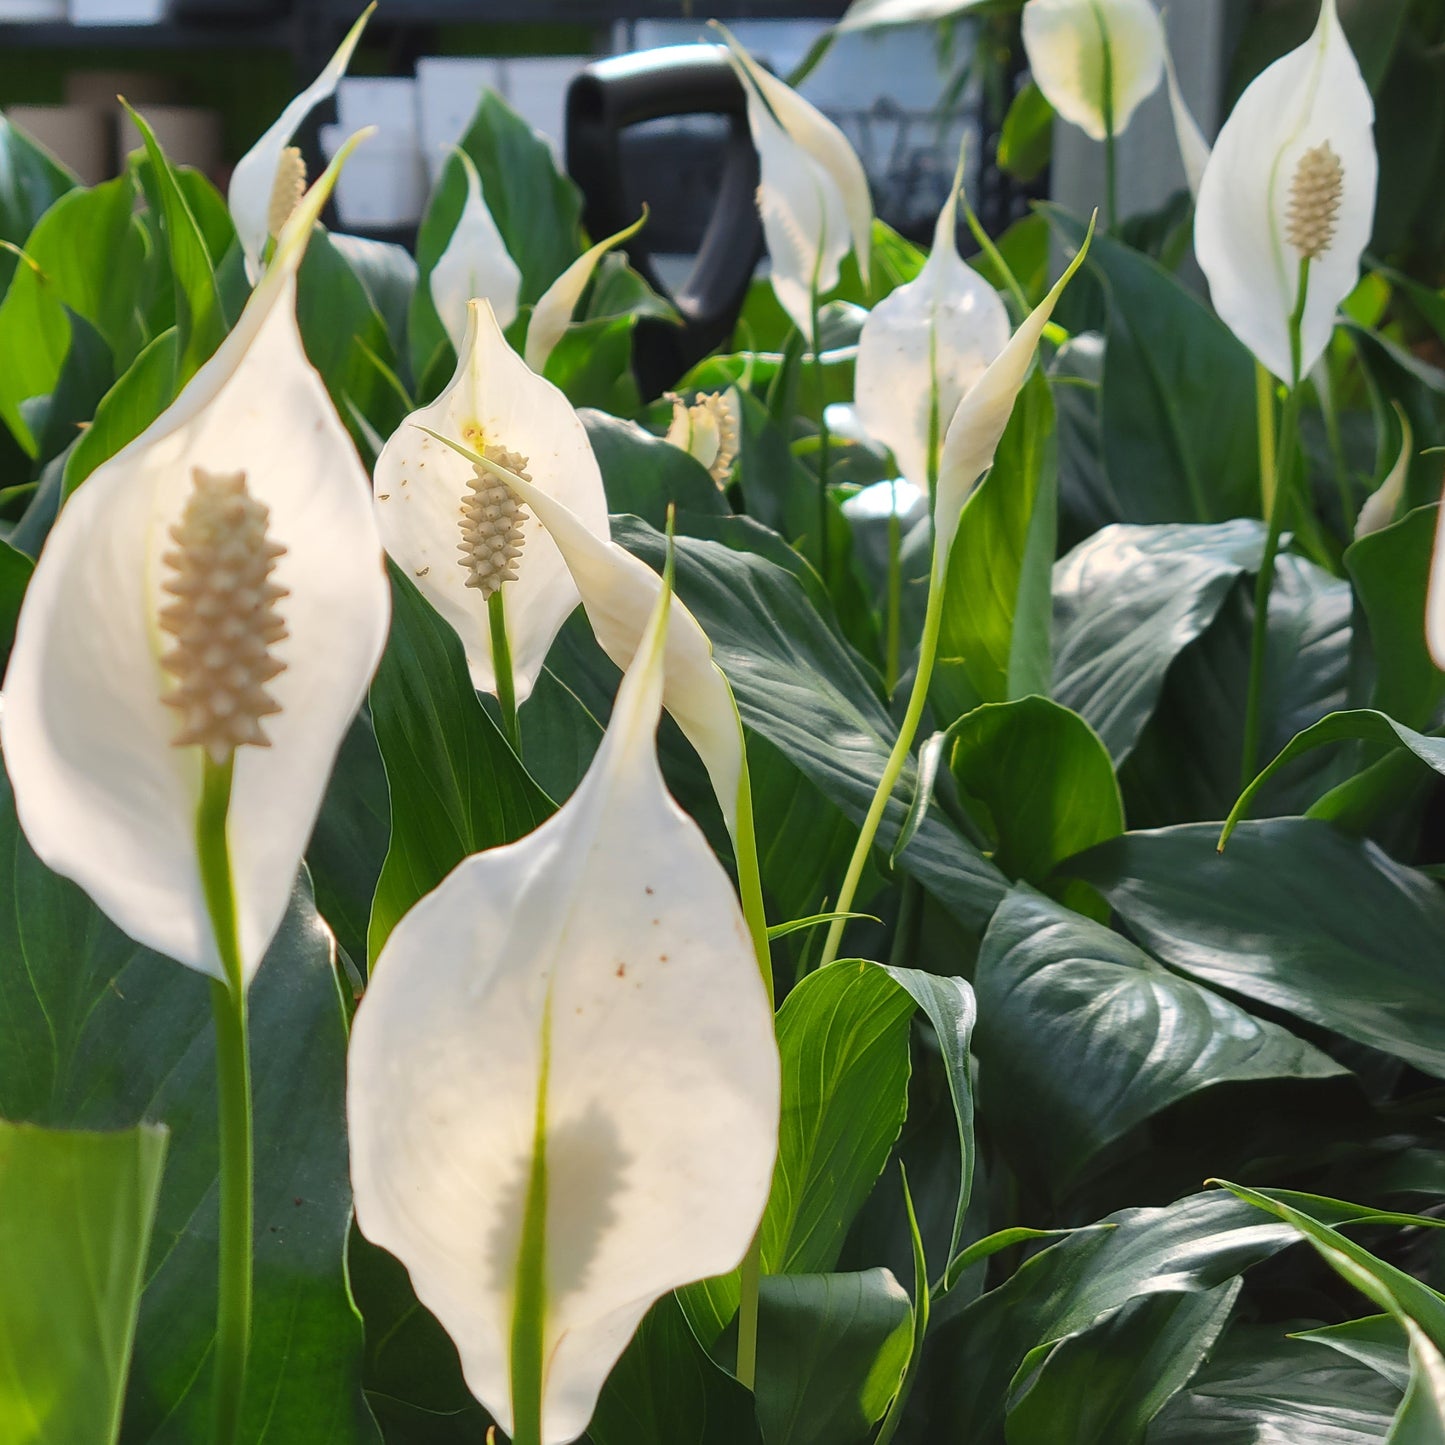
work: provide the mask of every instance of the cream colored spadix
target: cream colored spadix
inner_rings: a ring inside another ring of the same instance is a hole
[[[949,423],[943,446],[935,505],[934,585],[940,587],[947,574],[948,560],[965,502],[993,461],[1044,330],[1063,291],[1085,259],[1093,236],[1095,217],[1077,255],[1039,306],[1028,316],[1005,347],[960,402]]]
[[[571,323],[573,314],[598,264],[607,252],[631,238],[647,221],[647,210],[646,206],[637,221],[593,245],[563,271],[538,301],[529,320],[524,355],[528,366],[539,374],[544,370],[546,362]]]
[[[697,460],[719,486],[725,488],[738,453],[740,438],[740,406],[736,387],[722,392],[700,394],[690,405],[681,396],[671,395],[673,414],[665,439]]]
[[[474,686],[483,691],[496,691],[486,588],[467,585],[473,575],[459,563],[464,505],[475,495],[476,466],[430,434],[463,439],[479,453],[495,447],[517,457],[537,490],[564,500],[583,528],[605,542],[609,535],[603,481],[583,425],[561,391],[530,370],[507,343],[488,301],[472,300],[456,373],[436,401],[412,414],[385,445],[376,464],[374,486],[377,518],[385,548],[462,640]],[[577,589],[552,537],[533,517],[520,518],[513,580],[504,580],[501,590],[517,700],[528,697],[557,632],[578,601]]]
[[[466,177],[466,197],[460,217],[446,248],[428,278],[430,294],[443,325],[459,356],[465,344],[469,322],[468,305],[474,297],[488,300],[500,327],[506,329],[517,316],[522,274],[509,252],[483,195],[480,177],[474,162],[463,149],[455,151]]]
[[[650,1305],[668,1289],[736,1267],[756,1230],[768,1197],[777,1146],[780,1073],[771,1015],[735,893],[700,832],[665,792],[654,747],[664,675],[668,593],[663,589],[621,686],[602,745],[576,793],[554,817],[521,841],[465,860],[394,928],[353,1021],[348,1074],[348,1120],[357,1220],[362,1233],[403,1260],[418,1295],[456,1342],[468,1385],[513,1439],[559,1445],[583,1434],[605,1379]]]
[[[1328,344],[1338,307],[1358,281],[1361,256],[1373,229],[1378,166],[1373,136],[1373,103],[1337,16],[1336,0],[1324,0],[1311,39],[1269,66],[1243,93],[1216,141],[1199,190],[1194,243],[1217,313],[1269,371],[1290,385],[1311,371]],[[1334,223],[1323,231],[1316,226],[1304,239],[1324,244],[1311,246],[1297,376],[1291,350],[1290,319],[1298,304],[1303,253],[1294,243],[1301,235],[1291,216],[1301,200],[1316,205],[1329,201]],[[1321,168],[1326,146],[1334,160]]]
[[[960,401],[1009,342],[1010,328],[1007,309],[991,285],[959,257],[956,240],[957,208],[963,180],[962,157],[953,187],[936,223],[933,248],[923,269],[915,279],[897,288],[875,306],[862,327],[856,364],[855,401],[858,415],[870,435],[891,449],[902,475],[923,491],[930,489],[943,434]]]
[[[96,470],[64,506],[42,552],[22,608],[5,686],[0,732],[22,828],[44,863],[79,883],[131,938],[224,980],[199,876],[196,823],[204,750],[226,756],[220,722],[236,708],[251,707],[263,736],[236,736],[228,829],[243,975],[253,974],[283,915],[338,746],[365,693],[386,638],[390,598],[363,468],[321,381],[304,354],[295,316],[296,268],[349,144],[299,205],[279,238],[275,259],[227,338],[171,406],[136,440]],[[200,474],[234,497],[245,490],[248,541],[227,520],[225,498],[190,512]],[[198,618],[226,628],[207,637],[190,629]],[[221,643],[233,650],[229,663],[210,654]],[[212,730],[188,738],[192,721]]]
[[[270,227],[281,207],[276,204],[279,194],[294,196],[297,154],[293,159],[285,155],[302,120],[319,104],[332,95],[345,72],[376,2],[372,0],[347,34],[329,62],[313,82],[287,104],[277,119],[235,166],[228,189],[228,205],[244,255],[247,274],[253,283],[260,277],[267,240],[276,233]]]
[[[1097,141],[1111,134],[1118,136],[1126,129],[1138,105],[1156,90],[1163,76],[1165,46],[1161,21],[1150,0],[1028,0],[1022,14],[1022,35],[1033,79],[1058,114]],[[1106,67],[1111,91],[1112,116],[1106,114]]]
[[[636,653],[663,583],[657,572],[608,538],[593,531],[559,496],[546,493],[534,482],[494,467],[487,468],[513,491],[550,536],[564,559],[600,646],[619,667],[625,667]],[[704,763],[730,833],[736,839],[745,778],[745,759],[741,723],[730,686],[713,659],[711,642],[686,606],[674,597],[667,634],[663,703]],[[482,459],[452,439],[433,433],[433,440],[476,464]]]
[[[750,129],[759,155],[761,176],[757,199],[772,267],[771,281],[780,304],[810,343],[812,339],[814,299],[838,285],[840,264],[851,248],[866,285],[871,257],[872,205],[865,171],[843,131],[794,90],[762,68],[722,25],[713,22],[726,41],[729,57],[746,91]]]

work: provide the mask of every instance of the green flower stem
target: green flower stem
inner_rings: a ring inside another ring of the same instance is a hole
[[[749,1390],[755,1390],[758,1326],[758,1308],[761,1274],[761,1225],[741,1264],[737,1346],[736,1378]]]
[[[1301,404],[1301,330],[1308,292],[1310,260],[1304,257],[1300,264],[1297,305],[1289,320],[1293,381],[1283,407],[1265,548],[1256,582],[1250,665],[1241,766],[1241,788],[1248,786],[1257,772],[1262,730],[1262,699],[1268,639],[1268,613],[1280,540],[1291,501],[1291,486],[1299,445],[1299,419]]]
[[[941,626],[946,574],[946,558],[941,566],[936,558],[930,578],[926,612],[917,667],[904,719],[864,821],[834,908],[841,915],[852,911],[855,895],[888,803],[909,756],[924,710],[936,658]],[[825,967],[836,960],[847,920],[840,915],[830,925],[819,967]]]
[[[503,732],[513,749],[520,757],[521,743],[512,664],[505,620],[504,588],[499,587],[487,600],[492,658]]]
[[[820,340],[820,310],[816,278],[812,290],[812,335],[811,340],[812,360],[819,401],[818,503],[820,571],[826,585],[831,583],[831,554],[828,497],[828,480],[830,460],[830,432],[826,417],[826,380]]]
[[[896,688],[899,676],[901,641],[901,525],[897,510],[897,482],[892,486],[893,500],[888,522],[888,564],[885,660],[885,686],[890,698]]]
[[[1256,399],[1259,448],[1260,488],[1262,515],[1267,518],[1272,508],[1276,469],[1276,442],[1274,397],[1275,382],[1268,370],[1256,360]]]
[[[550,1063],[551,998],[550,989],[544,1007],[540,1045],[540,1070],[535,1110],[533,1149],[516,1270],[511,1338],[510,1381],[513,1418],[511,1445],[541,1445],[544,1380],[544,1345],[546,1302],[546,1222],[548,1209],[547,1138],[547,1106]]]
[[[216,1043],[218,1095],[220,1230],[214,1390],[214,1445],[233,1445],[239,1438],[252,1309],[253,1171],[252,1113],[247,1034],[247,1002],[241,963],[227,833],[234,757],[218,765],[207,756],[203,763],[202,794],[197,816],[197,845],[203,891],[226,980],[212,980],[212,1004]]]

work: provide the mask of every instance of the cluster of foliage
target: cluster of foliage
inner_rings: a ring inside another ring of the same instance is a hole
[[[1429,282],[1369,260],[1340,315],[1330,305],[1320,359],[1278,396],[1247,347],[1162,259],[1176,251],[1166,225],[1142,249],[1044,206],[990,246],[971,282],[951,270],[955,195],[930,257],[823,184],[819,224],[849,221],[790,290],[775,240],[778,287],[760,284],[737,327],[736,348],[707,358],[677,385],[726,399],[726,421],[643,400],[631,372],[638,322],[671,312],[622,258],[582,236],[579,200],[548,149],[497,97],[486,96],[428,206],[415,254],[312,226],[330,179],[254,245],[202,175],[171,166],[150,138],[120,179],[83,189],[0,117],[0,646],[53,626],[8,675],[3,740],[36,755],[31,680],[116,640],[103,623],[126,537],[77,553],[66,511],[145,460],[178,414],[216,399],[246,338],[292,304],[310,367],[324,385],[264,376],[245,425],[308,458],[297,417],[339,445],[316,479],[340,518],[401,448],[413,463],[478,440],[445,433],[447,380],[455,373],[544,414],[561,455],[575,408],[611,514],[567,542],[573,511],[550,502],[542,448],[493,458],[561,548],[584,604],[547,639],[526,688],[501,686],[496,632],[469,634],[428,600],[426,570],[393,555],[385,601],[346,612],[335,597],[377,589],[377,549],[333,593],[334,635],[311,652],[356,654],[370,691],[358,713],[341,679],[339,748],[303,864],[264,956],[228,962],[219,935],[177,966],[193,921],[138,896],[118,903],[94,883],[136,865],[116,846],[113,797],[131,785],[106,738],[138,735],[80,684],[47,692],[50,732],[85,737],[91,763],[61,788],[9,765],[0,809],[0,1439],[128,1444],[209,1438],[235,1323],[225,1269],[225,1010],[248,1016],[255,1136],[253,1317],[237,1435],[248,1441],[483,1445],[492,1408],[520,1441],[564,1441],[567,1425],[523,1418],[517,1341],[541,1343],[555,1290],[528,1299],[527,1269],[499,1282],[475,1263],[513,1248],[525,1263],[534,1221],[514,1179],[483,1179],[459,1202],[447,1193],[497,1120],[538,1117],[547,1083],[517,1101],[504,1062],[520,1015],[462,1002],[579,914],[577,956],[632,946],[605,883],[643,859],[679,882],[655,907],[737,1011],[672,1018],[557,1064],[595,1106],[539,1153],[572,1193],[570,1298],[584,1294],[590,1251],[626,1235],[637,1296],[610,1302],[641,1325],[594,1354],[601,1394],[567,1396],[592,1445],[861,1445],[976,1440],[1014,1445],[1445,1441],[1445,1296],[1433,1216],[1445,1179],[1445,860],[1437,815],[1445,675],[1430,656],[1426,604],[1445,446],[1445,299]],[[937,503],[900,512],[893,457],[835,408],[866,411],[860,338],[869,317],[897,320],[903,286],[952,276],[1008,322],[950,423],[936,416],[921,476]],[[702,1148],[721,1152],[702,1062],[733,1050],[732,1098],[779,1099],[767,1205],[739,1204],[712,1268],[738,1270],[687,1283],[661,1262],[689,1234],[666,1213],[720,1158],[594,1187],[610,1128],[704,1104],[688,1119]],[[699,625],[745,738],[742,793],[719,786],[718,755],[678,676]],[[450,311],[458,234],[479,242],[504,290],[492,313]],[[768,125],[802,147],[814,122],[741,59],[769,183]],[[746,1018],[764,1002],[749,945],[729,951],[728,928],[759,945],[776,995],[775,1031],[760,1048]],[[442,1262],[418,1263],[386,1197],[437,1224]],[[640,789],[619,756],[659,756],[667,788],[697,827]],[[465,1321],[468,1298],[486,1299],[513,1322],[499,1356]],[[115,696],[162,685],[158,664],[105,677]],[[386,1020],[408,1016],[412,980],[437,1043]],[[347,529],[310,518],[318,557]],[[48,577],[81,578],[85,614]],[[1051,290],[1050,255],[1080,268]]]

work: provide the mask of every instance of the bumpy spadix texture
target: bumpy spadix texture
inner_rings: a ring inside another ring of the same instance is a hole
[[[1010,341],[961,400],[948,426],[942,451],[935,506],[934,586],[942,586],[947,574],[948,560],[965,503],[992,462],[1034,357],[1043,332],[1065,287],[1084,261],[1093,236],[1094,224],[1092,220],[1082,248],[1044,300],[1022,323]]]
[[[348,1072],[348,1125],[358,1226],[407,1265],[416,1292],[456,1342],[468,1386],[511,1433],[511,1358],[520,1243],[526,1233],[542,1243],[544,1289],[542,1442],[573,1441],[585,1430],[607,1375],[651,1303],[670,1288],[734,1268],[748,1246],[766,1204],[777,1146],[779,1068],[771,1016],[736,895],[700,832],[664,791],[655,749],[664,656],[658,608],[617,697],[602,746],[576,793],[552,819],[521,841],[465,860],[395,927],[353,1021]],[[538,1152],[545,1164],[543,1196],[527,1206]]]
[[[1028,0],[1022,14],[1022,35],[1033,79],[1059,115],[1097,141],[1110,134],[1105,111],[1105,50],[1111,70],[1113,135],[1124,132],[1139,104],[1156,90],[1163,76],[1165,43],[1159,15],[1149,0]]]
[[[1313,369],[1329,341],[1338,307],[1358,282],[1361,256],[1373,229],[1378,167],[1373,135],[1373,103],[1339,21],[1335,0],[1323,0],[1317,26],[1309,40],[1268,67],[1244,92],[1217,139],[1199,189],[1194,245],[1218,314],[1267,369],[1289,384],[1294,381],[1289,322],[1298,302],[1301,254],[1311,254],[1306,301],[1301,327],[1301,376]]]
[[[271,746],[259,720],[281,710],[266,685],[286,667],[273,650],[288,634],[277,605],[288,590],[269,579],[286,548],[268,537],[269,509],[248,493],[244,472],[214,473],[193,468],[194,489],[170,534],[175,547],[161,558],[168,575],[162,589],[176,599],[158,613],[160,628],[174,640],[160,663],[176,682],[161,699],[181,716],[175,746],[200,745],[220,764],[240,745]]]
[[[694,456],[719,486],[725,486],[738,453],[739,443],[738,401],[734,390],[724,392],[699,394],[690,406],[682,397],[672,395],[673,415],[665,440]]]
[[[772,267],[771,282],[780,304],[810,343],[813,339],[812,299],[837,286],[843,257],[852,249],[866,284],[871,256],[872,205],[865,170],[842,130],[790,87],[760,67],[724,28],[718,27],[727,42],[729,57],[746,93],[750,130],[759,155],[761,176],[757,199]]]
[[[301,159],[291,143],[297,129],[312,110],[334,92],[347,67],[375,3],[370,4],[360,16],[316,80],[287,104],[278,118],[234,167],[227,195],[228,205],[243,252],[247,273],[253,284],[260,276],[267,238],[278,234],[289,212],[279,214],[285,198],[298,199],[296,163]],[[288,159],[287,150],[294,152],[294,158]]]
[[[896,289],[874,307],[861,330],[856,368],[855,399],[858,416],[871,436],[891,449],[903,477],[925,492],[931,487],[931,449],[941,446],[943,435],[961,400],[1008,343],[1010,332],[1007,310],[991,285],[961,259],[956,246],[957,207],[962,185],[962,165],[938,218],[930,257],[918,277]]]
[[[484,599],[491,596],[507,582],[516,580],[515,564],[521,556],[525,539],[523,527],[527,515],[511,488],[494,473],[477,466],[461,504],[459,549],[463,554],[458,563],[466,570],[466,587],[478,589]],[[528,481],[525,458],[494,445],[485,448],[484,455]]]
[[[283,228],[272,265],[230,334],[170,407],[138,438],[92,474],[62,509],[42,551],[24,603],[6,680],[0,731],[21,825],[43,862],[79,883],[130,937],[195,968],[224,979],[200,880],[195,831],[206,745],[223,743],[221,696],[249,699],[270,746],[240,746],[235,753],[228,831],[244,977],[252,976],[283,915],[340,741],[362,700],[385,640],[390,602],[364,471],[321,381],[305,357],[295,315],[296,269],[345,150]],[[177,732],[198,724],[196,742],[177,746]]]
[[[305,163],[300,148],[288,146],[281,151],[268,211],[267,234],[273,238],[279,235],[290,216],[295,210],[305,192],[307,176]]]
[[[1287,215],[1287,240],[1303,259],[1318,260],[1331,247],[1337,226],[1344,187],[1343,169],[1339,159],[1327,141],[1306,152],[1299,160],[1291,187]]]
[[[563,393],[530,370],[506,342],[488,302],[471,302],[468,329],[453,379],[433,403],[412,413],[385,445],[374,470],[376,514],[386,549],[462,640],[473,684],[482,691],[496,691],[485,589],[469,585],[468,569],[457,566],[460,509],[478,479],[474,464],[428,434],[428,429],[483,453],[494,447],[521,456],[536,488],[563,499],[587,529],[603,540],[610,537],[602,478],[584,427]],[[505,620],[518,702],[528,697],[556,634],[577,603],[579,595],[554,541],[532,516],[519,514],[511,544],[521,550],[509,560],[516,578],[504,581]]]

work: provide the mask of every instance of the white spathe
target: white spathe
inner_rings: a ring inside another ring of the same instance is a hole
[[[1028,0],[1022,14],[1022,35],[1033,78],[1056,112],[1095,140],[1103,141],[1110,133],[1105,104],[1106,60],[1112,84],[1112,134],[1122,135],[1139,105],[1157,89],[1163,77],[1165,42],[1159,14],[1149,0]]]
[[[945,434],[935,503],[934,586],[944,586],[950,554],[965,503],[992,463],[1046,326],[1063,291],[1085,259],[1093,236],[1095,223],[1092,219],[1083,243],[1063,275],[1036,309],[1025,319],[1001,353],[959,403]]]
[[[1300,259],[1287,240],[1287,218],[1292,187],[1302,156],[1328,142],[1342,168],[1343,190],[1332,243],[1311,265],[1301,332],[1300,376],[1308,375],[1328,344],[1339,306],[1358,281],[1361,256],[1372,232],[1378,173],[1373,131],[1374,105],[1338,18],[1335,0],[1323,0],[1317,25],[1308,42],[1274,62],[1249,85],[1220,132],[1201,183],[1195,222],[1195,249],[1218,315],[1271,373],[1288,384],[1295,383],[1289,323],[1298,301]]]
[[[636,653],[664,582],[647,564],[586,524],[559,495],[548,494],[538,485],[509,476],[507,483],[549,533],[563,557],[599,645],[617,666],[625,668]],[[711,641],[683,602],[673,598],[667,635],[663,704],[704,763],[730,834],[736,839],[745,767],[742,727],[731,687],[713,659]],[[439,434],[433,439],[465,457],[469,449]]]
[[[602,257],[614,247],[630,239],[646,221],[647,213],[644,207],[643,216],[629,226],[593,245],[565,269],[538,300],[529,321],[524,351],[526,364],[539,375],[544,371],[547,360],[570,325],[575,308]]]
[[[247,274],[253,284],[259,279],[267,240],[272,198],[282,157],[303,120],[319,104],[333,94],[345,72],[377,0],[372,0],[351,28],[324,69],[310,85],[287,104],[279,117],[234,167],[228,190],[228,205],[244,255]]]
[[[1392,402],[1401,428],[1401,448],[1395,463],[1381,484],[1364,503],[1359,513],[1354,533],[1356,540],[1387,527],[1393,523],[1404,497],[1414,451],[1413,431],[1407,414],[1398,402]]]
[[[855,376],[855,410],[869,434],[892,450],[902,476],[918,488],[927,490],[937,461],[929,452],[941,446],[943,434],[960,401],[1009,342],[1010,326],[1006,308],[994,288],[959,257],[956,240],[957,208],[962,182],[962,165],[937,220],[932,252],[918,277],[894,290],[871,310],[860,333]]]
[[[1191,196],[1197,201],[1211,149],[1183,95],[1171,54],[1166,48],[1164,55],[1170,107],[1181,162]]]
[[[838,284],[842,259],[852,250],[866,285],[871,261],[872,205],[866,175],[856,154],[841,129],[785,83],[761,68],[721,25],[717,25],[746,94],[750,128],[760,162],[760,181],[757,199],[772,267],[771,282],[780,304],[809,341],[813,341],[813,302]]]
[[[540,1439],[547,1445],[575,1440],[586,1428],[605,1380],[651,1303],[672,1288],[735,1268],[757,1228],[768,1197],[777,1148],[780,1074],[771,1013],[736,894],[698,828],[666,794],[654,743],[662,691],[667,597],[662,595],[619,691],[605,737],[578,791],[554,817],[521,841],[466,859],[396,926],[380,956],[352,1027],[348,1074],[348,1125],[358,1226],[406,1264],[419,1299],[439,1318],[458,1348],[467,1384],[510,1434],[515,1419],[511,1359],[518,1265],[536,1153],[545,1161],[545,1195],[530,1213],[530,1235],[544,1240],[545,1315]]]
[[[465,173],[466,197],[461,215],[446,248],[434,266],[429,279],[429,290],[436,310],[458,356],[463,352],[469,325],[468,302],[478,298],[488,300],[499,326],[505,331],[518,314],[522,272],[512,258],[484,197],[480,177],[474,162],[464,150],[457,148],[455,153]]]
[[[472,464],[429,433],[462,440],[479,452],[492,445],[522,456],[538,490],[564,499],[584,527],[604,541],[610,536],[602,477],[583,424],[560,390],[533,372],[509,346],[487,301],[473,300],[454,378],[433,402],[410,415],[387,442],[376,462],[374,486],[377,519],[387,552],[461,638],[473,684],[481,691],[496,692],[488,603],[479,589],[466,587],[468,572],[459,562],[461,505],[475,472]],[[580,598],[549,530],[531,516],[522,523],[522,554],[515,562],[516,579],[502,584],[502,595],[517,703],[529,696],[556,634]]]
[[[307,240],[349,146],[303,200],[279,239],[276,258],[230,334],[170,407],[139,437],[93,473],[60,511],[29,585],[6,678],[0,731],[21,825],[42,862],[78,883],[130,937],[207,974],[225,979],[201,886],[195,835],[203,751],[174,745],[179,720],[161,700],[173,683],[159,662],[170,641],[159,628],[170,533],[193,489],[192,471],[244,472],[250,494],[270,509],[268,536],[286,547],[271,579],[289,590],[277,606],[289,634],[274,650],[286,668],[266,686],[281,710],[262,724],[272,746],[237,749],[228,826],[243,976],[250,981],[284,913],[339,745],[360,704],[385,643],[390,597],[364,469],[320,379],[305,357],[295,315],[296,274]]]

